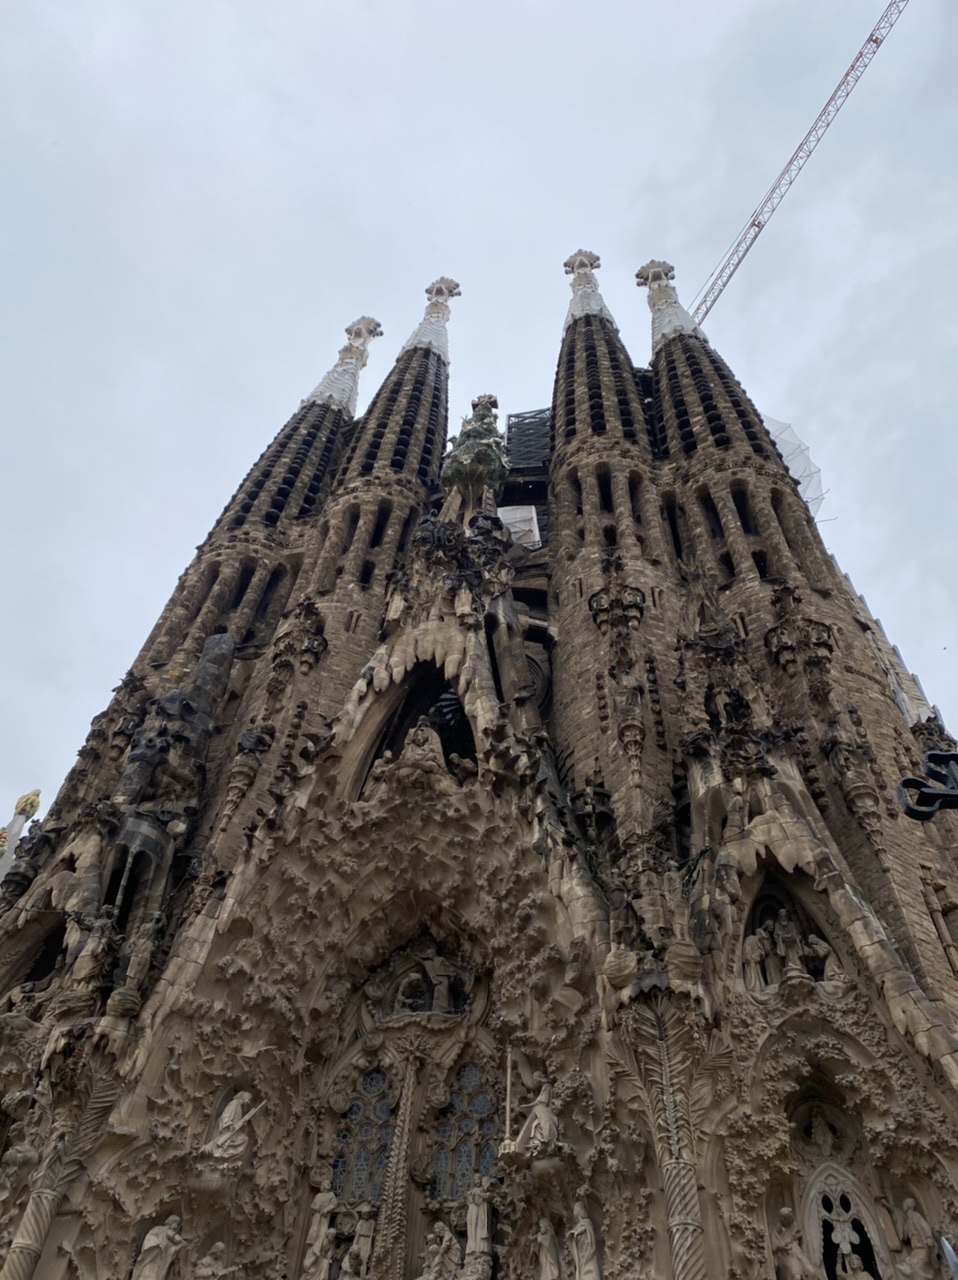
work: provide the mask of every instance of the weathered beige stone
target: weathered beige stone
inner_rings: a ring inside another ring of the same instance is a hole
[[[230,1276],[304,1280],[632,1280],[934,1274],[940,1238],[955,1240],[958,1096],[954,819],[936,818],[935,840],[898,813],[893,788],[928,746],[949,744],[936,722],[909,723],[918,692],[828,554],[746,393],[680,308],[667,263],[643,267],[657,335],[651,369],[635,371],[597,288],[598,257],[582,249],[565,264],[574,288],[549,415],[512,420],[506,479],[492,396],[479,396],[437,495],[446,419],[445,324],[458,287],[445,276],[429,288],[426,315],[363,417],[354,420],[355,386],[376,322],[356,321],[339,361],[254,468],[207,539],[85,746],[51,813],[27,839],[0,890],[0,1280],[181,1280]],[[534,507],[548,545],[514,542],[499,517]]]

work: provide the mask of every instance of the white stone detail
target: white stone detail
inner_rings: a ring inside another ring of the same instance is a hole
[[[572,276],[571,285],[573,295],[569,307],[564,326],[564,331],[577,319],[587,315],[599,315],[607,319],[618,332],[617,326],[599,291],[594,272],[602,266],[599,256],[587,250],[578,250],[567,258],[563,265],[566,273]]]
[[[382,336],[383,331],[378,321],[368,316],[363,316],[345,328],[348,341],[340,350],[336,364],[302,403],[329,403],[341,407],[351,416],[355,414],[357,403],[359,375],[367,363],[369,343],[375,338]]]
[[[451,313],[447,302],[453,298],[461,296],[460,285],[449,277],[440,277],[425,290],[428,300],[424,317],[422,321],[401,349],[400,355],[410,349],[424,347],[432,349],[447,363],[449,362],[447,324]]]
[[[675,273],[672,265],[664,261],[652,260],[636,272],[637,286],[649,288],[648,301],[652,316],[652,355],[667,338],[683,333],[691,334],[707,342],[704,332],[695,324],[691,316],[680,303],[672,281]]]

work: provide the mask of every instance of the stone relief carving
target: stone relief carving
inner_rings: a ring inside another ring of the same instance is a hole
[[[181,1221],[178,1216],[171,1215],[165,1222],[150,1229],[144,1238],[133,1269],[132,1280],[165,1280],[179,1251],[183,1248],[185,1242],[180,1233]]]

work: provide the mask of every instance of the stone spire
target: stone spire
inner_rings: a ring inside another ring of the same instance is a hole
[[[617,331],[614,320],[599,291],[594,273],[602,265],[599,256],[589,251],[579,249],[569,256],[563,264],[566,273],[572,276],[571,285],[573,295],[569,306],[564,327],[565,331],[577,319],[586,315],[599,315],[609,321]]]
[[[340,350],[336,363],[302,404],[327,403],[343,408],[350,416],[355,414],[357,401],[359,374],[367,364],[369,343],[375,338],[382,336],[383,331],[378,321],[368,316],[362,316],[346,328],[347,342]]]
[[[652,350],[654,354],[665,339],[683,333],[692,334],[705,341],[705,335],[679,301],[673,282],[675,272],[672,265],[664,261],[652,260],[635,272],[638,287],[648,287],[648,301],[652,316]]]
[[[400,354],[415,348],[428,348],[436,352],[445,362],[449,362],[447,330],[446,326],[451,314],[448,304],[449,299],[461,296],[460,285],[449,277],[440,277],[425,289],[428,300],[423,320],[404,345]]]

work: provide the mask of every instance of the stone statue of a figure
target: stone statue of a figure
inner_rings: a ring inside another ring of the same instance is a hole
[[[575,1265],[575,1280],[602,1280],[598,1257],[598,1246],[595,1228],[589,1216],[587,1206],[580,1200],[575,1204],[573,1224],[569,1230],[570,1241]]]
[[[253,1108],[247,1109],[251,1099],[251,1094],[243,1089],[230,1101],[219,1116],[214,1133],[210,1140],[202,1149],[203,1154],[211,1156],[218,1161],[232,1163],[239,1160],[243,1156],[249,1141],[249,1136],[245,1131],[245,1126],[262,1104]]]
[[[307,1238],[307,1244],[311,1245],[322,1240],[329,1228],[331,1219],[338,1207],[338,1199],[333,1191],[331,1178],[327,1175],[322,1178],[319,1190],[312,1200],[310,1210],[310,1222]]]
[[[144,1238],[132,1274],[132,1280],[164,1280],[176,1255],[185,1243],[179,1232],[181,1223],[179,1217],[171,1215],[165,1222],[152,1228]]]
[[[539,1227],[536,1237],[538,1249],[539,1271],[539,1280],[560,1280],[559,1248],[554,1229],[549,1219],[543,1217],[539,1222]]]
[[[491,1180],[475,1174],[473,1186],[467,1194],[467,1232],[466,1257],[478,1254],[491,1254],[492,1250],[490,1190]]]
[[[336,1231],[332,1228],[328,1228],[324,1233],[309,1245],[303,1261],[301,1280],[329,1280],[330,1271],[335,1257],[336,1237]]]
[[[529,1115],[523,1124],[516,1139],[516,1149],[520,1154],[536,1156],[550,1150],[557,1143],[559,1135],[558,1120],[551,1107],[552,1095],[552,1086],[546,1081],[542,1085],[538,1095],[531,1105]]]
[[[226,1245],[222,1242],[217,1242],[212,1247],[197,1263],[194,1272],[194,1280],[219,1280],[240,1270],[239,1264],[227,1266],[225,1262]]]
[[[822,1273],[807,1256],[803,1247],[803,1235],[795,1220],[793,1210],[786,1206],[779,1210],[778,1224],[771,1235],[772,1250],[778,1280],[818,1280]]]

